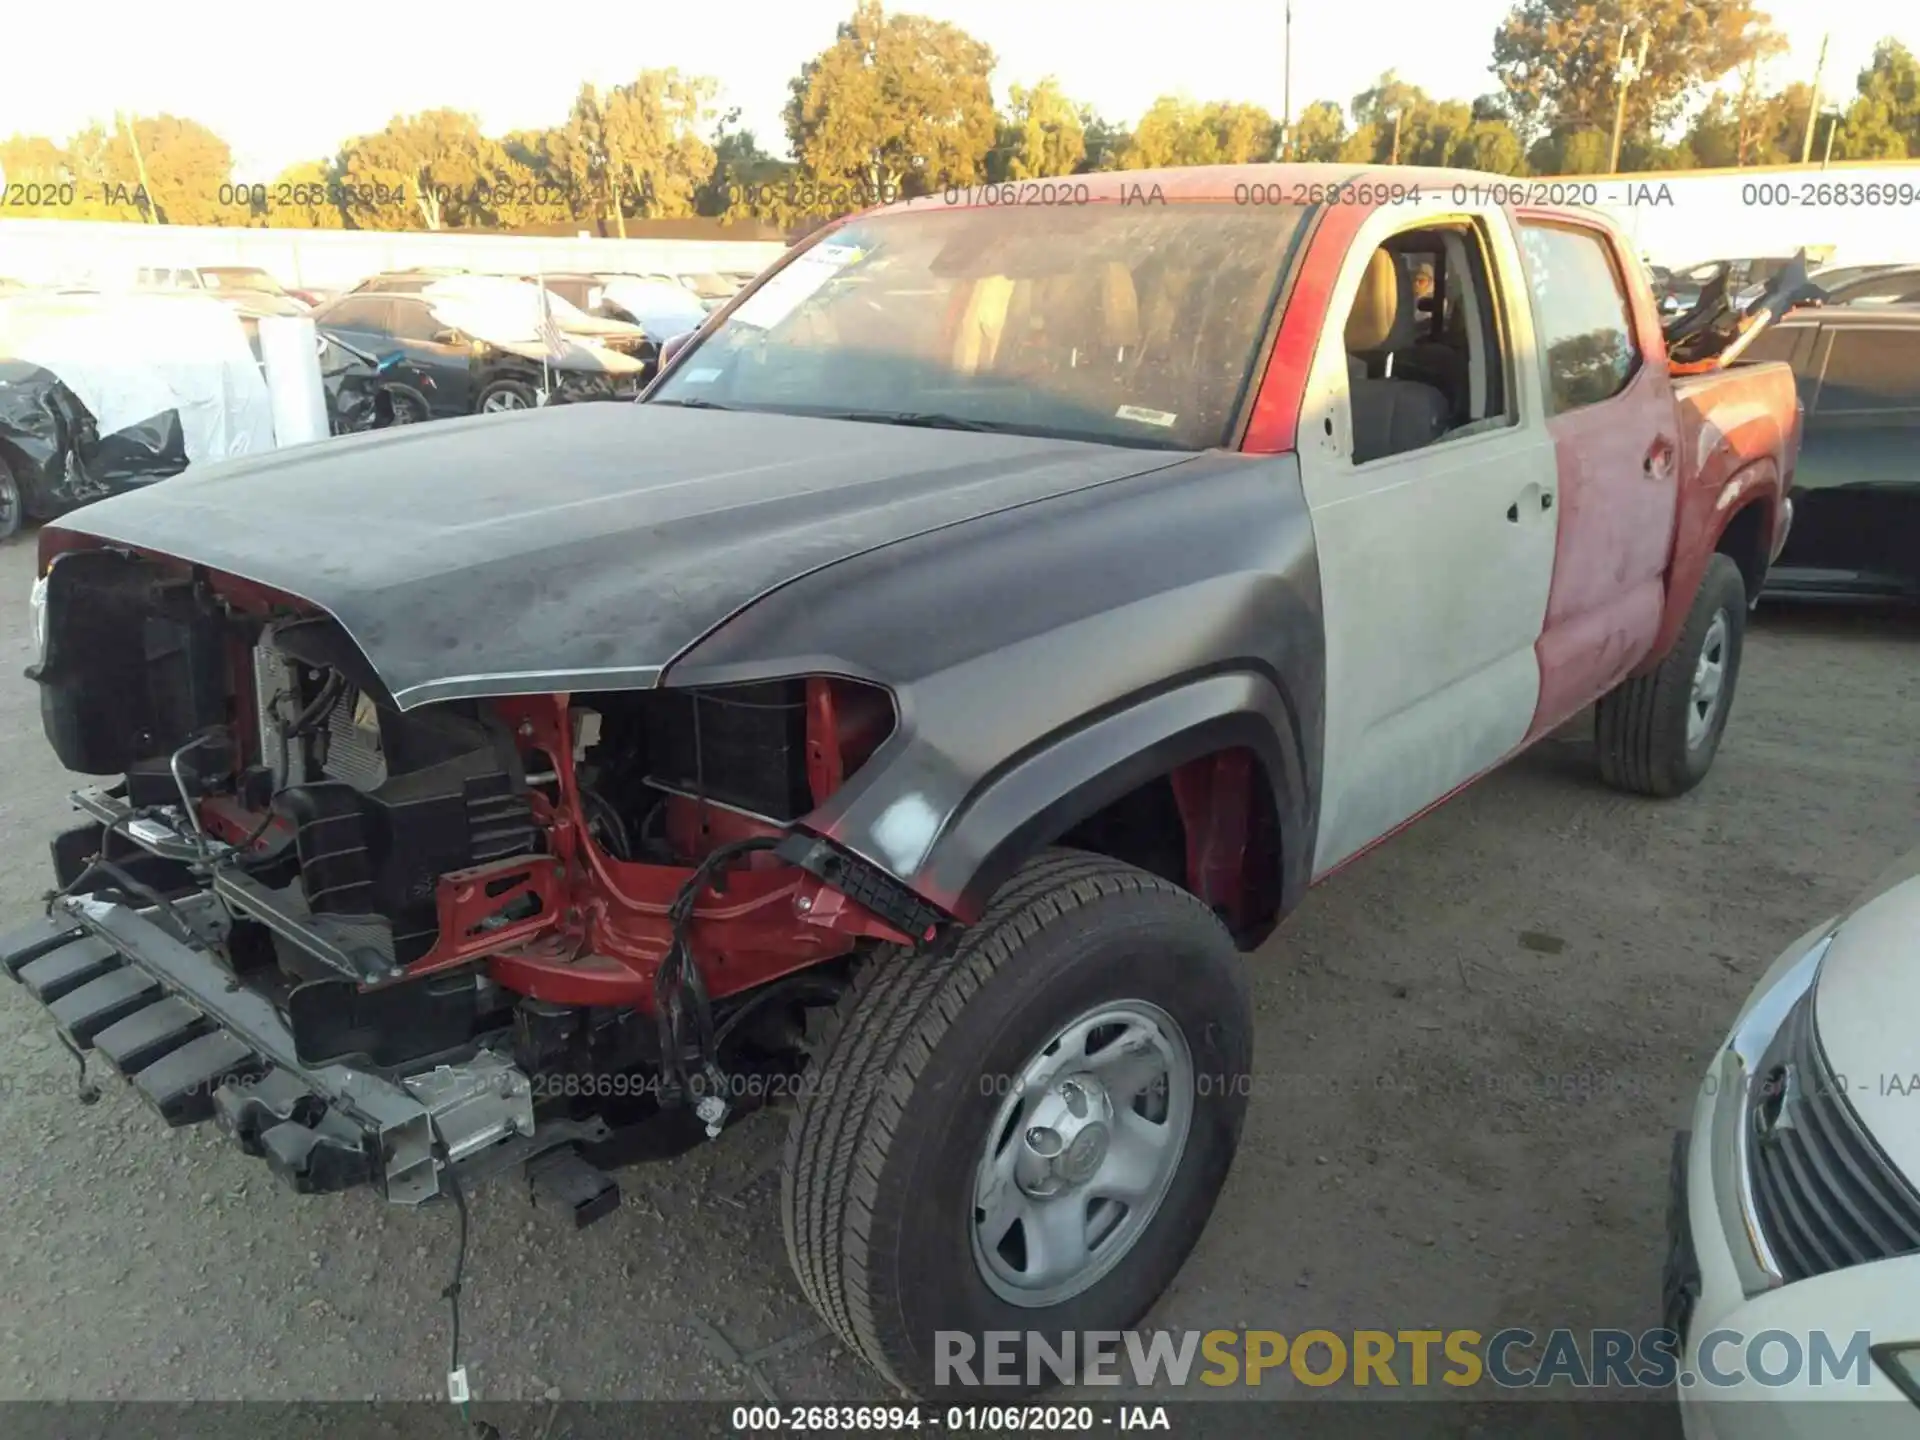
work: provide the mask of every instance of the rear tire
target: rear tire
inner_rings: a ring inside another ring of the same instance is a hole
[[[1663,798],[1681,795],[1699,783],[1711,767],[1731,710],[1740,665],[1748,601],[1740,569],[1729,556],[1717,553],[1711,557],[1688,617],[1670,652],[1652,672],[1629,679],[1599,701],[1596,710],[1596,749],[1602,778],[1613,787],[1633,793]]]
[[[518,380],[497,380],[484,387],[477,398],[475,406],[476,413],[493,413],[536,408],[537,396],[532,386]]]
[[[0,541],[5,541],[17,533],[24,523],[24,498],[19,485],[10,470],[4,457],[0,455]]]
[[[1217,919],[1199,900],[1160,878],[1092,854],[1055,850],[1028,862],[994,899],[982,920],[942,954],[920,958],[892,952],[867,964],[840,1005],[788,1132],[780,1203],[788,1254],[805,1293],[845,1343],[903,1391],[924,1396],[963,1392],[968,1374],[942,1363],[941,1332],[971,1338],[971,1374],[984,1380],[986,1331],[1040,1331],[1057,1348],[1063,1332],[1126,1330],[1138,1322],[1180,1269],[1212,1210],[1236,1150],[1250,1086],[1251,1009],[1241,956]],[[995,1399],[1032,1392],[1022,1358],[1016,1384],[994,1386]]]

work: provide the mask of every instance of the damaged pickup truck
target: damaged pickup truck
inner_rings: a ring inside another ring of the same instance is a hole
[[[1463,173],[1308,167],[1219,167],[1057,181],[1061,205],[932,196],[830,227],[717,313],[640,402],[485,416],[302,447],[100,503],[43,531],[37,682],[59,762],[100,782],[76,793],[83,823],[52,840],[57,896],[0,954],[78,1055],[118,1072],[173,1125],[213,1120],[300,1191],[367,1185],[412,1206],[511,1168],[581,1224],[617,1204],[616,1165],[693,1147],[769,1099],[793,1105],[780,1204],[801,1285],[849,1345],[905,1390],[936,1389],[936,1331],[1124,1329],[1142,1317],[1196,1242],[1235,1155],[1250,1088],[1253,1022],[1243,959],[1316,881],[1595,702],[1600,772],[1624,790],[1675,796],[1704,777],[1729,717],[1747,608],[1784,536],[1799,420],[1786,366],[1674,376],[1652,296],[1621,234],[1594,213],[1502,208]]]

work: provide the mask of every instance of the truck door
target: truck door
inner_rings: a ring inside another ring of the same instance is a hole
[[[1323,874],[1494,765],[1520,745],[1538,703],[1539,679],[1535,651],[1552,578],[1556,493],[1552,443],[1545,430],[1539,372],[1529,363],[1533,342],[1513,231],[1498,208],[1446,205],[1425,214],[1418,205],[1387,205],[1363,222],[1342,263],[1300,410],[1298,452],[1316,539],[1327,642],[1327,706],[1315,875]],[[1444,256],[1434,297],[1442,320],[1420,341],[1411,267],[1396,257],[1416,251]],[[1435,344],[1455,346],[1457,364],[1440,364]]]
[[[1543,387],[1560,493],[1552,589],[1538,645],[1542,695],[1528,737],[1543,735],[1612,688],[1645,657],[1659,630],[1677,513],[1679,421],[1665,361],[1646,358],[1663,354],[1653,297],[1631,272],[1631,253],[1604,227],[1521,214],[1517,226],[1536,338],[1536,367]]]

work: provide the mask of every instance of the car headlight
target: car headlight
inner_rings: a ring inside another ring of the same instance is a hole
[[[43,663],[46,659],[48,575],[41,575],[33,584],[30,597],[30,608],[37,659]]]
[[[1920,1404],[1920,1344],[1884,1345],[1872,1347],[1870,1352],[1883,1371],[1915,1404]]]

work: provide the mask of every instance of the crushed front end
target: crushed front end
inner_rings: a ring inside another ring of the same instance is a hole
[[[52,840],[55,887],[44,918],[0,940],[0,965],[44,1006],[75,1056],[104,1061],[175,1126],[211,1120],[302,1192],[373,1184],[392,1202],[418,1205],[456,1184],[518,1166],[582,1224],[619,1200],[606,1168],[689,1149],[753,1107],[797,1092],[810,1013],[834,1002],[863,951],[930,940],[946,916],[804,822],[874,752],[895,726],[891,698],[878,688],[820,676],[703,690],[659,688],[434,702],[402,711],[345,629],[308,603],[225,574],[51,534],[36,618],[44,729],[62,764],[99,782],[74,794],[83,822]]]

